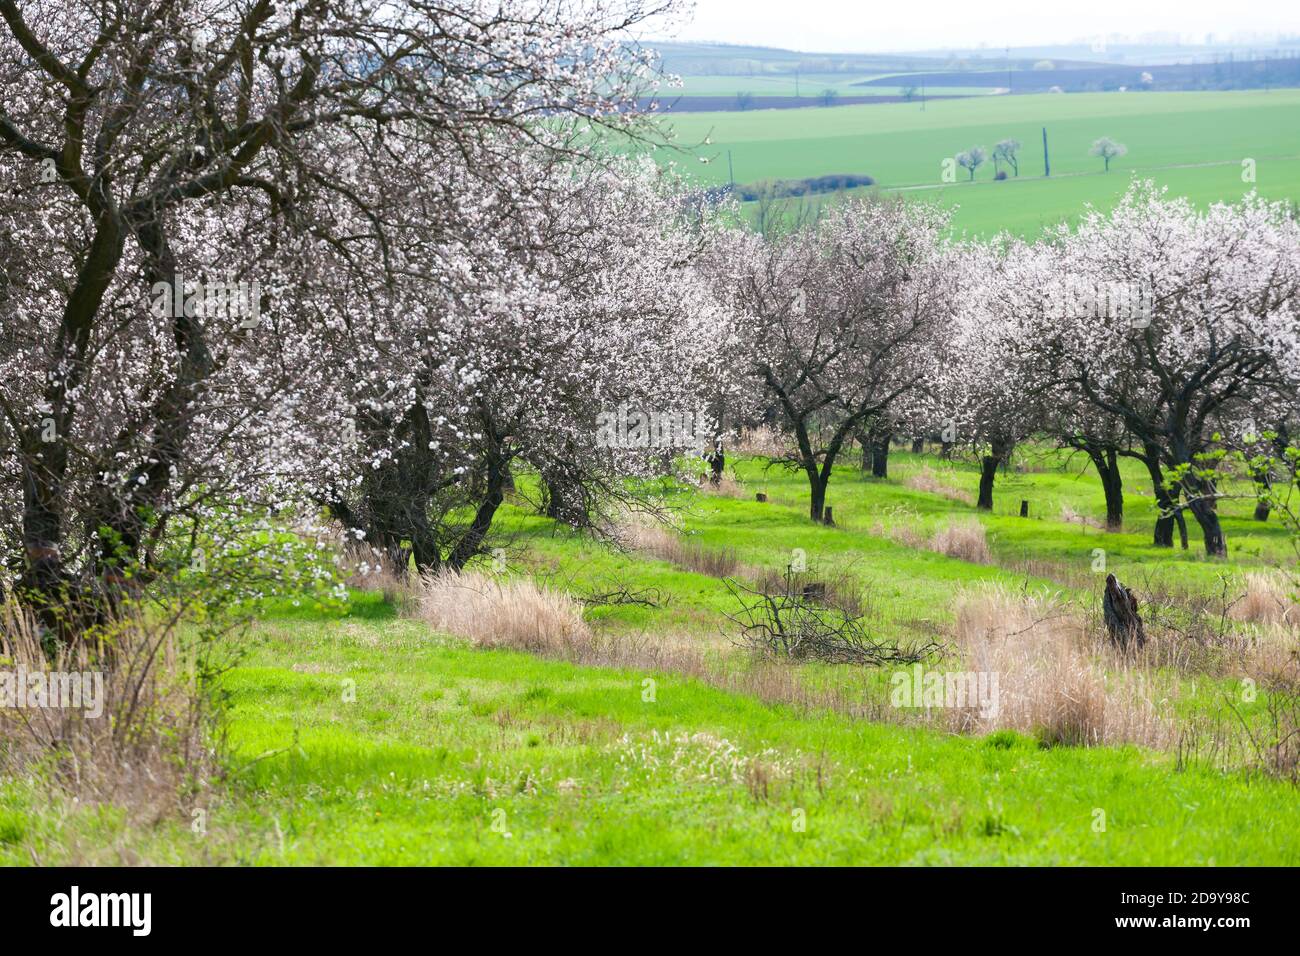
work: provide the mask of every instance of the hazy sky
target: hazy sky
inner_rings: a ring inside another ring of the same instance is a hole
[[[907,2],[869,2],[865,0],[697,0],[691,22],[672,32],[675,39],[724,41],[811,51],[856,52],[985,45],[993,47],[1058,44],[1116,32],[1131,35],[1160,31],[1180,34],[1185,41],[1203,42],[1208,32],[1224,40],[1237,33],[1300,32],[1295,0],[1003,0],[911,0]]]

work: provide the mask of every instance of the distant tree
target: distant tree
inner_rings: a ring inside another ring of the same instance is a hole
[[[736,229],[730,250],[719,260],[717,284],[735,299],[730,304],[734,325],[725,338],[745,345],[746,371],[778,411],[795,448],[775,461],[807,475],[810,491],[809,517],[816,522],[825,520],[827,486],[837,459],[853,438],[909,399],[934,361],[936,336],[954,320],[950,308],[956,275],[943,256],[940,238],[948,228],[948,213],[925,204],[863,197],[832,204],[812,227],[765,239]]]
[[[1007,163],[1012,169],[1015,175],[1019,175],[1018,162],[1018,153],[1023,146],[1018,140],[1009,138],[1001,141],[994,146],[993,157],[996,164],[1000,160]]]
[[[959,165],[968,170],[972,182],[977,168],[987,160],[988,156],[986,148],[979,146],[975,146],[956,155],[956,160]]]
[[[1105,171],[1109,172],[1109,165],[1112,159],[1123,156],[1127,153],[1127,147],[1123,144],[1119,143],[1108,137],[1102,137],[1093,142],[1089,155],[1098,156],[1103,159]]]
[[[917,96],[918,88],[914,85],[902,87],[901,92],[902,98],[906,101],[911,101]]]
[[[736,106],[737,110],[744,111],[752,108],[754,101],[754,97],[752,93],[747,91],[739,91],[736,95]]]
[[[823,106],[833,106],[839,96],[838,91],[832,88],[826,88],[820,95]]]

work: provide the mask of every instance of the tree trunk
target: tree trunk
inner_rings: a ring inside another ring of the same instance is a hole
[[[1094,446],[1088,448],[1088,453],[1097,471],[1104,490],[1107,511],[1106,524],[1107,530],[1118,531],[1123,527],[1123,500],[1122,481],[1117,459],[1117,452],[1114,447],[1102,448]]]
[[[715,486],[720,485],[724,473],[725,465],[725,456],[721,445],[717,445],[712,454],[708,456],[707,460],[710,467],[710,482]]]
[[[544,476],[541,478],[543,511],[546,517],[559,521],[563,521],[563,502],[562,495],[553,481]]]
[[[911,450],[912,454],[917,455],[922,454],[925,449],[925,440],[921,437],[917,437],[912,440]]]
[[[1189,507],[1202,531],[1206,554],[1213,557],[1223,557],[1227,555],[1226,540],[1218,516],[1215,495],[1216,490],[1213,482],[1198,479],[1189,491]]]
[[[977,508],[991,511],[993,507],[993,491],[998,459],[991,455],[983,456],[977,503]]]
[[[887,478],[887,472],[888,458],[892,433],[874,436],[871,446],[871,471],[874,478]]]
[[[580,478],[572,472],[563,467],[543,472],[541,476],[544,512],[548,518],[576,527],[584,527],[589,519],[589,504]]]
[[[826,491],[829,481],[814,471],[810,476],[810,518],[815,522],[822,523],[824,515]]]
[[[982,458],[977,507],[983,510],[993,510],[993,490],[997,468],[1009,456],[1013,443],[1005,439],[995,439],[990,442],[990,453]]]
[[[1104,619],[1110,639],[1122,649],[1126,649],[1131,643],[1140,648],[1146,643],[1143,625],[1138,608],[1138,603],[1131,589],[1124,587],[1113,574],[1107,574],[1103,600]]]
[[[445,563],[454,571],[460,572],[469,560],[480,553],[491,526],[495,513],[503,502],[505,477],[510,463],[509,458],[502,456],[499,450],[494,448],[487,456],[487,473],[484,494],[477,507],[471,523],[447,556]]]
[[[1154,494],[1158,510],[1158,514],[1155,526],[1153,542],[1156,547],[1173,547],[1174,514],[1176,509],[1164,481],[1163,474],[1159,461],[1159,452],[1154,446],[1146,445],[1142,456],[1137,456],[1146,464],[1152,481]]]
[[[23,487],[23,563],[15,591],[36,612],[43,625],[67,641],[81,628],[82,609],[60,607],[69,603],[69,589],[62,551],[66,505],[64,483],[69,460],[67,440],[73,428],[73,412],[67,401],[68,394],[82,386],[88,366],[86,358],[99,309],[120,262],[124,246],[124,229],[117,210],[96,198],[90,204],[96,216],[95,232],[65,305],[56,344],[58,374],[44,386],[43,396],[55,429],[52,440],[46,440],[44,422],[35,422],[19,436]]]
[[[1272,507],[1266,497],[1271,491],[1271,480],[1267,467],[1260,469],[1252,469],[1252,475],[1256,488],[1258,498],[1253,515],[1254,521],[1267,522]]]

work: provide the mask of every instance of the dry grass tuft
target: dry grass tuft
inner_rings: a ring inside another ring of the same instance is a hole
[[[1231,618],[1238,621],[1279,626],[1294,626],[1300,622],[1300,609],[1295,600],[1295,589],[1281,573],[1253,572],[1244,576],[1245,591],[1243,597],[1232,605],[1229,612]]]
[[[1093,632],[1086,619],[1050,593],[1019,595],[997,585],[960,592],[956,602],[955,639],[964,667],[997,676],[998,706],[995,713],[983,713],[971,708],[949,711],[949,720],[957,730],[981,732],[1008,729],[1034,734],[1048,744],[1086,745],[1131,743],[1160,748],[1171,745],[1175,732],[1164,701],[1157,703],[1155,674],[1140,660],[1113,652]]]
[[[180,814],[221,774],[222,742],[210,681],[228,665],[217,660],[213,642],[182,637],[176,619],[133,617],[101,626],[93,644],[85,641],[62,647],[49,656],[39,626],[27,612],[10,603],[0,606],[0,666],[18,687],[18,675],[41,675],[40,682],[65,694],[76,684],[81,696],[72,707],[53,699],[12,701],[15,706],[0,708],[0,775],[32,774],[85,803],[124,806],[131,820],[150,823]]]
[[[713,483],[706,478],[704,485],[705,489],[713,494],[740,500],[752,500],[752,493],[734,474],[724,472],[717,483]]]
[[[710,548],[690,539],[658,522],[643,521],[626,521],[619,526],[616,537],[621,546],[667,561],[683,569],[718,578],[735,576],[741,568],[737,552],[731,548]]]
[[[921,516],[916,510],[905,506],[895,506],[885,510],[883,517],[878,517],[871,526],[870,533],[876,537],[886,538],[904,546],[916,549],[925,549],[928,545],[928,540],[921,530]]]
[[[1268,624],[1249,625],[1244,632],[1246,647],[1242,671],[1261,684],[1290,688],[1292,692],[1300,692],[1300,642],[1292,625]]]
[[[503,579],[468,571],[459,574],[444,571],[423,576],[418,597],[418,612],[421,619],[436,629],[467,638],[482,647],[505,647],[553,656],[568,656],[579,646],[591,643],[592,633],[582,618],[581,605],[567,593],[541,587],[526,578]]]
[[[339,564],[345,575],[345,583],[350,587],[360,590],[381,592],[386,602],[396,607],[402,607],[412,602],[417,596],[418,589],[414,574],[398,574],[393,568],[376,550],[340,528],[335,543]]]
[[[989,548],[985,528],[979,520],[973,517],[947,523],[936,530],[930,538],[928,546],[930,550],[955,558],[973,563],[984,564],[992,564],[992,555]]]
[[[903,483],[904,487],[915,490],[938,495],[971,506],[976,502],[970,493],[954,486],[955,475],[951,472],[942,476],[928,467],[923,467],[920,471],[907,477]]]

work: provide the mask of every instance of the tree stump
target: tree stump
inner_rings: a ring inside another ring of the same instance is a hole
[[[761,503],[767,501],[767,494],[759,492],[755,494],[755,500]]]
[[[1020,507],[1020,517],[1025,518],[1029,517],[1029,500],[1021,500]]]
[[[1145,645],[1145,636],[1142,622],[1138,612],[1138,604],[1133,592],[1118,581],[1114,574],[1107,574],[1103,603],[1104,617],[1109,637],[1122,649],[1126,649],[1131,642],[1140,648]]]
[[[823,582],[810,582],[803,585],[802,592],[802,597],[806,600],[812,601],[820,603],[824,601],[826,594],[826,584]]]

